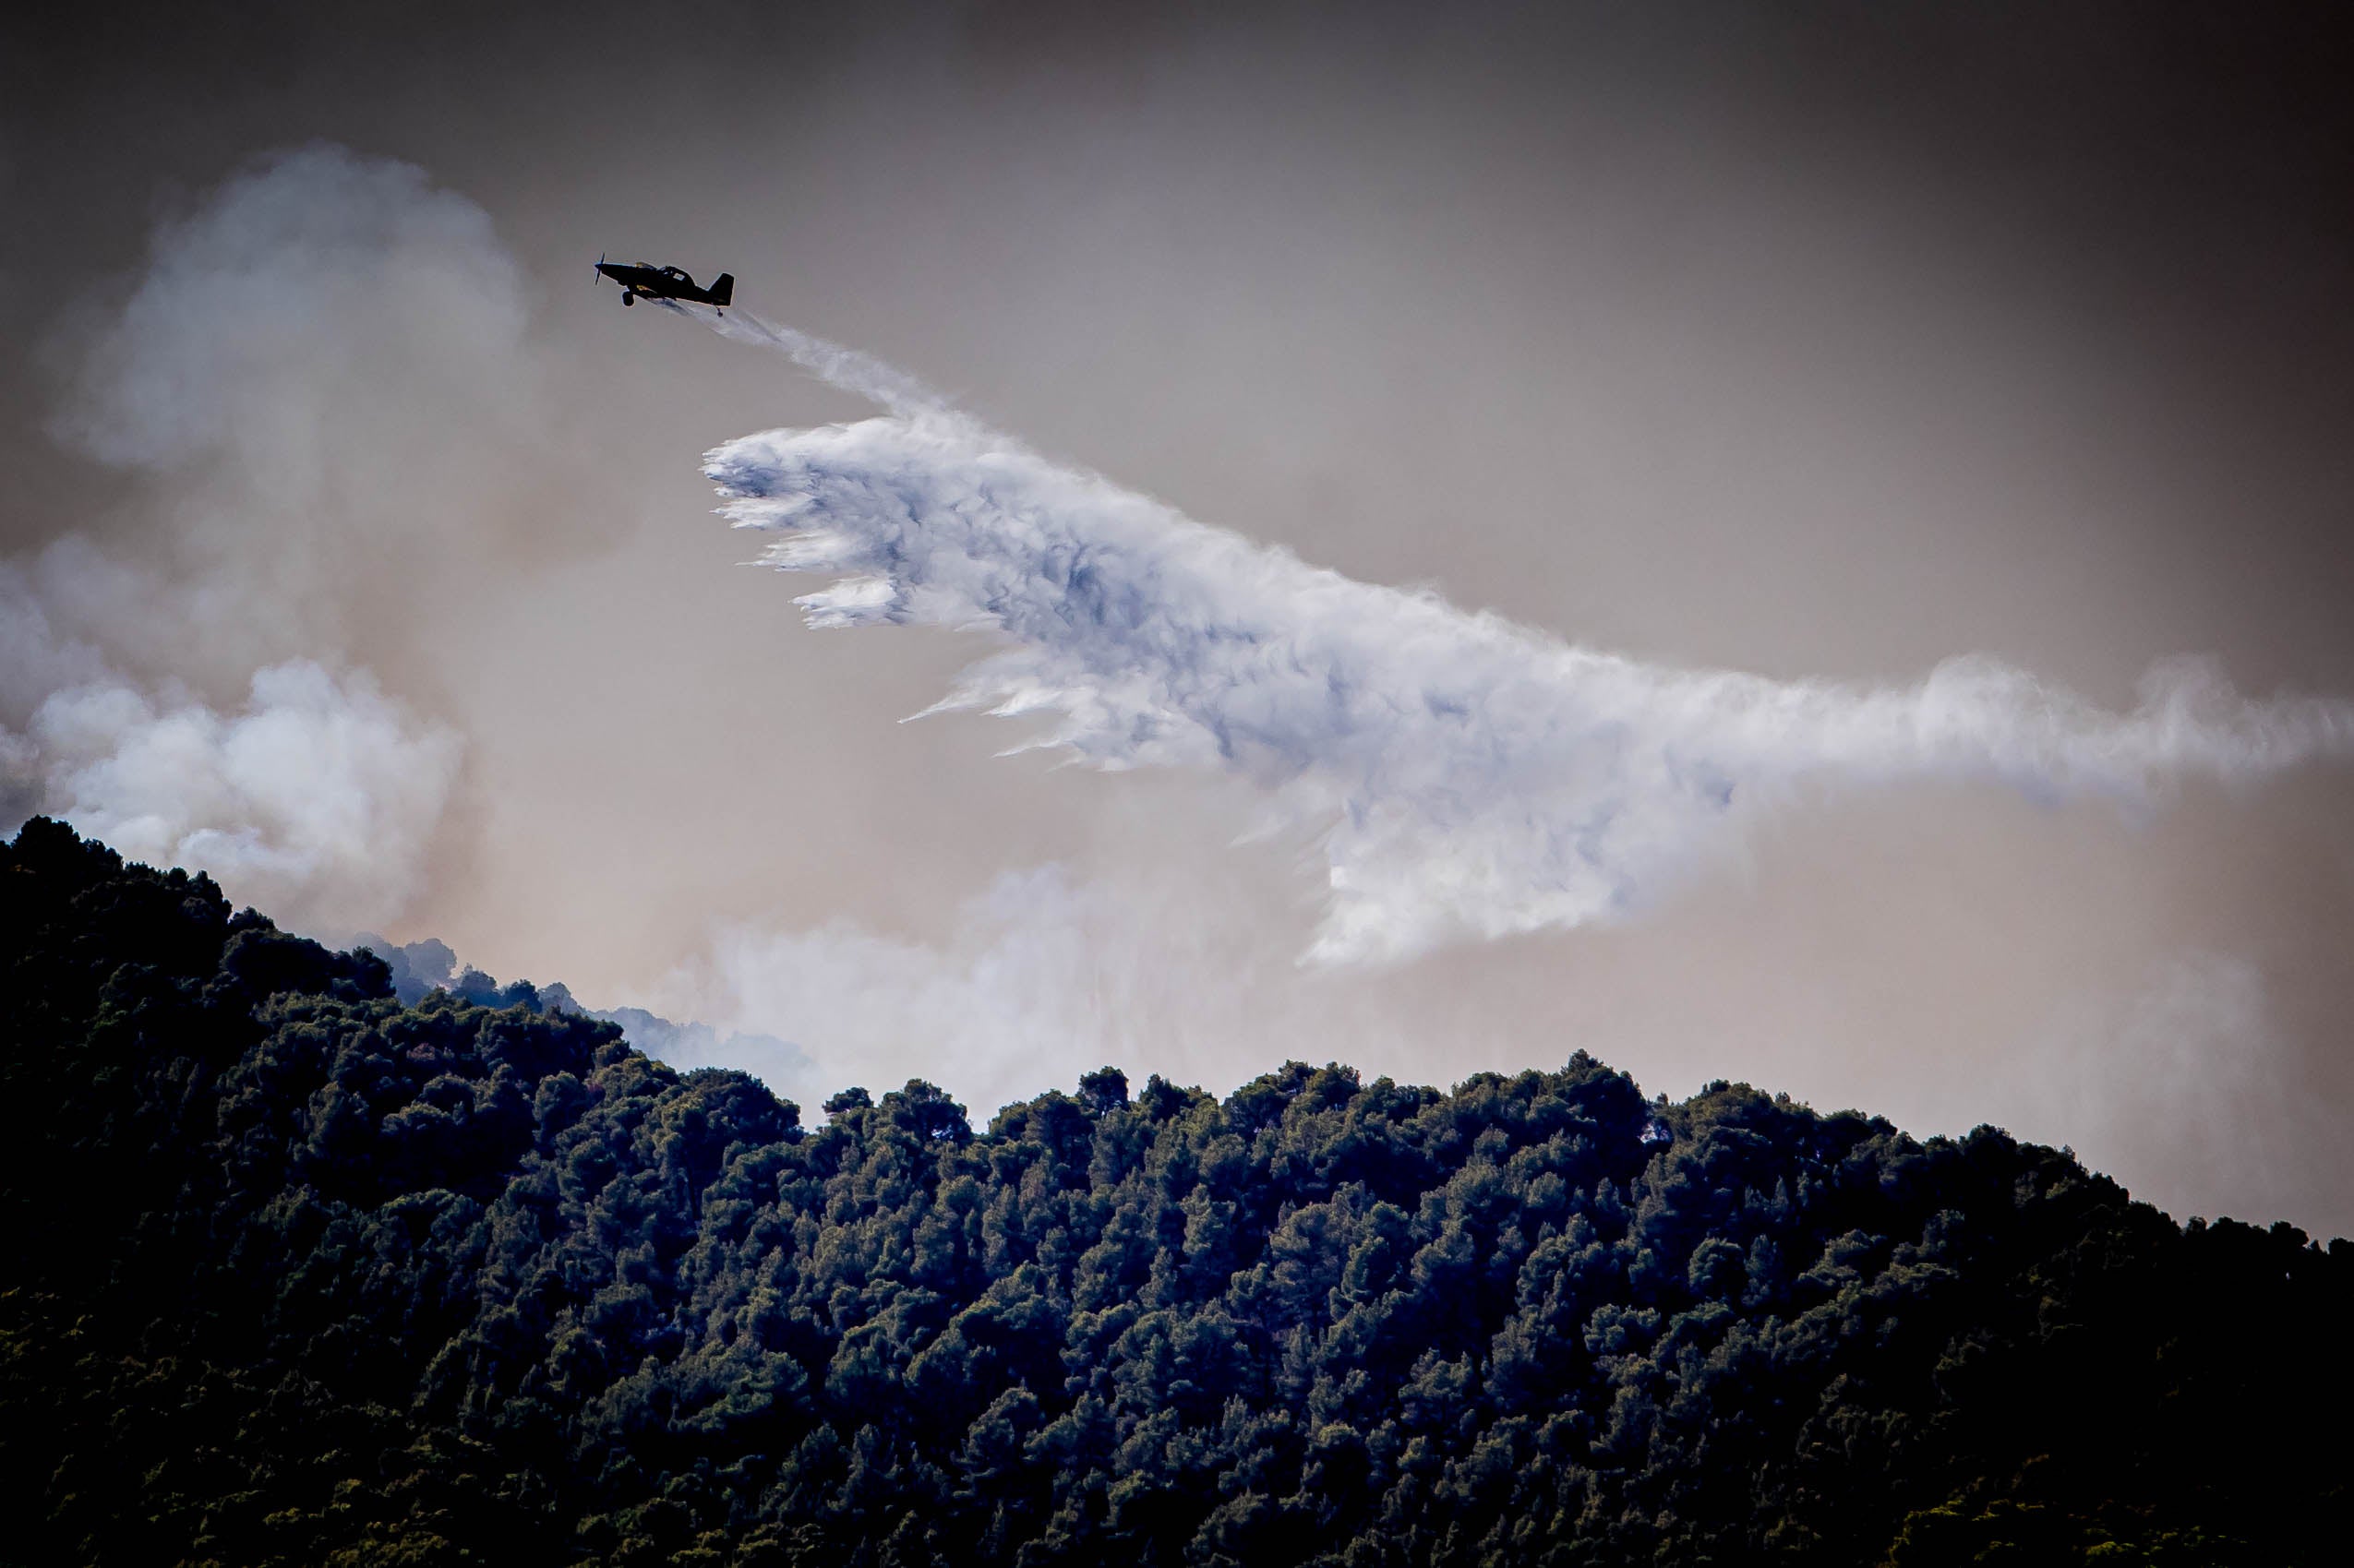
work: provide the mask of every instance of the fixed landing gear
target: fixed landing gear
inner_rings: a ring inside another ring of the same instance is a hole
[[[626,307],[633,305],[635,295],[625,291],[623,303]]]

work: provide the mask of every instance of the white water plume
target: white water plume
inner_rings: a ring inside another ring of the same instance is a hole
[[[766,563],[841,580],[797,601],[815,628],[909,623],[995,629],[1013,645],[970,669],[940,707],[1057,717],[1038,741],[1098,767],[1182,766],[1233,771],[1268,789],[1285,817],[1321,827],[1330,894],[1313,960],[1401,958],[1443,941],[1613,919],[1642,904],[1742,819],[1806,785],[1868,784],[1925,776],[1989,778],[2049,799],[2089,795],[2136,802],[2183,773],[2243,778],[2354,750],[2354,705],[2322,700],[2247,700],[2208,663],[2169,661],[2148,673],[2138,707],[2119,714],[1983,656],[1950,659],[1911,687],[1866,686],[1665,667],[1595,651],[1423,593],[1353,581],[1034,452],[865,357],[732,314],[721,329],[779,349],[835,384],[886,403],[889,417],[749,436],[712,450],[706,463],[736,526],[775,533]]]
[[[871,354],[760,317],[739,308],[724,309],[664,298],[656,301],[670,310],[695,318],[732,341],[779,351],[827,383],[870,400],[907,418],[940,418],[953,416],[949,401],[913,376]]]

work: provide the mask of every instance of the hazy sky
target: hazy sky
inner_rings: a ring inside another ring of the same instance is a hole
[[[1904,688],[1956,655],[1991,657],[2121,712],[2155,662],[2206,654],[2250,697],[2354,698],[2354,50],[2332,6],[1220,7],[674,6],[583,4],[484,22],[473,6],[54,8],[0,32],[0,801],[174,846],[297,925],[443,938],[484,968],[794,1041],[799,1056],[742,1061],[803,1099],[922,1072],[987,1108],[1108,1060],[1223,1088],[1292,1056],[1439,1083],[1591,1051],[1676,1095],[1721,1075],[1948,1132],[1988,1120],[2076,1151],[2167,1208],[2354,1230],[2354,767],[2327,760],[2105,797],[1952,775],[1796,789],[1623,913],[1375,964],[1301,964],[1327,914],[1329,841],[1216,768],[1098,772],[1004,750],[1039,723],[920,712],[999,640],[927,626],[810,631],[791,600],[821,584],[741,567],[762,545],[716,520],[702,453],[747,433],[869,417],[871,404],[590,281],[599,252],[735,273],[746,306],[904,365],[1032,450],[1366,584],[1428,589],[1554,640],[1661,665]]]

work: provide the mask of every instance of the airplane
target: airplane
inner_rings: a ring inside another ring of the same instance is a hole
[[[691,275],[679,268],[642,262],[637,264],[609,263],[601,255],[595,272],[599,281],[609,277],[622,286],[624,305],[631,305],[638,297],[681,300],[724,307],[732,302],[733,278],[729,273],[719,273],[708,289],[698,287]]]

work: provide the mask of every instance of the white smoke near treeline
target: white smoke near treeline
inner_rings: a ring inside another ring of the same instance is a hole
[[[126,497],[103,531],[58,534],[0,566],[0,829],[37,811],[57,815],[136,858],[211,871],[234,895],[304,928],[341,931],[393,921],[413,899],[458,773],[461,743],[448,727],[419,720],[351,654],[354,617],[388,574],[428,580],[481,557],[519,456],[546,443],[522,275],[480,209],[409,165],[321,145],[258,160],[155,234],[144,272],[59,348],[73,370],[54,433],[68,447],[128,478]]]
[[[35,562],[49,572],[0,564],[0,828],[8,833],[33,813],[57,816],[134,860],[210,872],[234,894],[298,928],[336,931],[395,917],[419,892],[426,849],[455,781],[462,748],[446,727],[417,721],[364,669],[335,671],[308,657],[285,660],[253,670],[240,703],[213,705],[171,676],[149,683],[125,675],[91,642],[58,635],[35,584],[78,556],[67,550]]]
[[[60,817],[134,861],[208,871],[235,893],[300,929],[332,928],[399,913],[416,893],[427,839],[438,822],[458,765],[459,743],[445,728],[414,725],[364,671],[339,676],[306,659],[258,669],[242,707],[224,712],[183,693],[151,694],[112,674],[54,691],[40,702],[22,734],[0,727],[0,773],[9,831],[35,810]]]
[[[1954,658],[1909,687],[1781,681],[1732,672],[1675,669],[1595,651],[1423,593],[1357,582],[1051,460],[859,361],[842,372],[837,350],[737,316],[730,335],[774,342],[815,372],[888,402],[892,414],[846,425],[753,434],[712,450],[706,464],[737,526],[775,533],[768,564],[842,580],[798,600],[814,628],[912,623],[999,631],[1012,646],[973,667],[939,707],[1052,718],[1034,741],[1097,767],[1170,766],[1225,770],[1266,787],[1282,818],[1320,829],[1330,893],[1310,958],[1326,962],[1400,959],[1443,942],[1612,920],[1645,904],[1746,819],[1799,791],[1920,778],[1987,778],[2042,796],[2143,800],[2183,774],[2240,779],[2354,750],[2354,707],[2337,700],[2243,699],[2210,664],[2181,660],[2152,669],[2134,710],[2118,714],[1988,658]]]
[[[1143,864],[1091,878],[1057,864],[1008,870],[955,905],[944,929],[931,940],[889,935],[841,918],[799,930],[752,921],[726,921],[648,997],[655,1009],[705,1020],[745,1039],[763,1031],[793,1040],[791,1050],[738,1055],[775,1087],[811,1105],[850,1083],[888,1089],[912,1077],[937,1082],[981,1111],[1061,1085],[1103,1064],[1223,1087],[1296,1054],[1334,1051],[1345,1038],[1351,1061],[1373,1071],[1399,1064],[1405,1024],[1380,1016],[1376,996],[1300,970],[1253,904],[1254,888],[1218,867]]]

